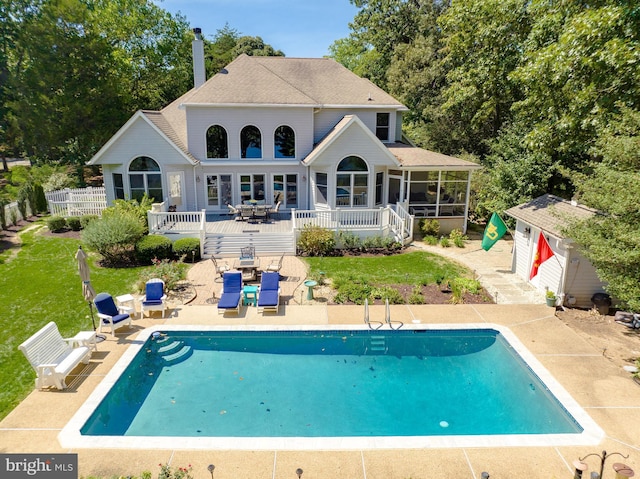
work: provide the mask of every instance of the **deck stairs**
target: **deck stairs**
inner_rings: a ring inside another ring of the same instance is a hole
[[[293,231],[273,233],[263,232],[257,230],[248,230],[241,233],[207,233],[204,242],[204,250],[203,257],[208,258],[212,256],[219,257],[238,257],[240,252],[240,247],[253,246],[257,256],[279,256],[283,254],[290,255],[295,255],[296,252]]]
[[[187,359],[194,353],[190,346],[184,344],[184,341],[171,339],[167,336],[163,336],[156,340],[157,353],[163,360],[164,365],[174,365]]]
[[[378,353],[382,352],[383,353],[387,353],[388,349],[386,342],[385,336],[377,335],[372,335],[370,338],[370,344],[369,351]]]

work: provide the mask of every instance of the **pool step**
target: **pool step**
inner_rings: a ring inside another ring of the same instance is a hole
[[[183,347],[178,351],[174,353],[168,355],[162,356],[166,364],[175,364],[181,361],[186,359],[192,355],[193,351],[191,347],[187,345],[183,345]]]
[[[170,343],[159,346],[157,350],[158,354],[163,355],[174,352],[184,345],[185,344],[181,341],[175,341],[175,340]]]
[[[370,349],[371,351],[380,352],[386,352],[387,350],[386,341],[384,336],[371,336],[370,339]]]

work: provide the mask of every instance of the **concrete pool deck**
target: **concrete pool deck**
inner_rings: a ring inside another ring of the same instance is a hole
[[[487,471],[493,479],[519,477],[569,478],[573,476],[572,461],[591,453],[618,452],[630,457],[613,456],[606,462],[604,476],[613,478],[612,464],[620,461],[640,473],[640,389],[627,373],[614,365],[572,330],[554,316],[554,310],[543,305],[513,304],[451,305],[391,305],[392,318],[409,324],[416,320],[424,324],[445,323],[495,323],[508,327],[605,432],[605,439],[597,446],[501,447],[486,447],[407,449],[352,451],[248,451],[81,449],[63,449],[56,437],[142,329],[155,325],[170,324],[247,325],[362,324],[363,307],[315,304],[306,306],[284,305],[277,314],[258,314],[255,307],[243,307],[239,315],[218,315],[214,305],[176,306],[167,319],[135,317],[130,329],[122,328],[99,345],[89,365],[80,367],[67,381],[69,388],[64,391],[34,391],[0,423],[0,449],[4,453],[78,453],[80,478],[92,475],[101,477],[139,475],[146,470],[157,476],[159,463],[168,463],[176,467],[192,466],[194,479],[207,479],[212,476],[207,469],[208,464],[215,464],[214,479],[265,478],[296,478],[295,471],[301,467],[304,479],[348,477],[360,479],[480,478],[481,471]],[[370,306],[371,320],[384,318],[384,306]],[[590,471],[599,470],[600,462],[596,457],[586,459]]]

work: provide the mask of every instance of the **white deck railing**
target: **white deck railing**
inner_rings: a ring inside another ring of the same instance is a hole
[[[158,212],[148,211],[147,215],[149,230],[150,233],[164,233],[168,232],[175,233],[192,233],[202,231],[206,222],[206,212],[203,210],[199,212]]]

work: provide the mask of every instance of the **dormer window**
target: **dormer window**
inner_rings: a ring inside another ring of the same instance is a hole
[[[389,141],[390,115],[389,113],[376,113],[376,135],[378,139],[384,142]]]
[[[248,125],[241,130],[241,158],[262,158],[261,143],[261,135],[260,131],[256,126]]]
[[[292,128],[283,124],[275,130],[274,137],[274,158],[295,158],[295,134]]]
[[[228,158],[228,142],[226,129],[219,125],[212,125],[207,131],[207,158]]]

